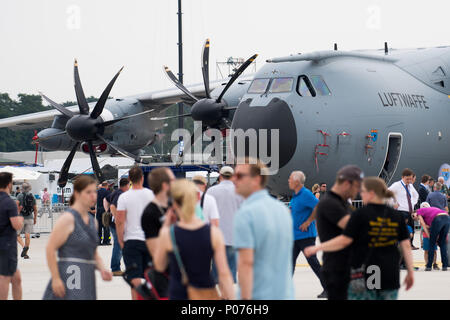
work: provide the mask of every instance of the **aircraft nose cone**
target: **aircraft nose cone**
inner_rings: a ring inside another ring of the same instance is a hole
[[[279,158],[279,168],[284,167],[292,158],[295,152],[297,144],[297,130],[294,118],[289,106],[286,102],[277,98],[273,98],[267,106],[250,106],[251,99],[241,102],[235,113],[231,127],[235,130],[240,129],[246,131],[249,129],[255,129],[257,135],[258,157],[260,157],[260,152],[259,148],[261,137],[260,135],[265,133],[259,129],[267,129],[267,139],[265,140],[267,144],[267,156],[273,157],[278,155],[272,155],[271,142],[273,135],[269,132],[274,129],[279,129],[279,141],[273,143],[278,143],[279,149],[278,160]],[[237,137],[235,133],[234,142],[234,153],[237,154]],[[249,156],[249,146],[246,142],[245,152],[245,156]],[[238,154],[237,156],[242,156]]]

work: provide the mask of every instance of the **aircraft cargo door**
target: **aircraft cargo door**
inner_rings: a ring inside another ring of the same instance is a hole
[[[398,165],[400,159],[402,147],[402,133],[389,133],[387,143],[386,154],[384,162],[380,172],[379,177],[383,179],[388,186],[394,175]]]

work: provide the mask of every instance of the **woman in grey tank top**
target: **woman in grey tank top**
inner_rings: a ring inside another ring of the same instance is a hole
[[[81,176],[74,182],[74,192],[70,203],[71,207],[59,218],[53,230],[46,248],[47,260],[51,275],[51,279],[47,286],[43,299],[90,300],[96,300],[95,269],[99,269],[103,280],[108,281],[112,280],[112,273],[106,270],[102,260],[97,252],[98,239],[96,221],[88,212],[96,200],[97,193],[95,180],[88,176]],[[58,262],[55,256],[58,251]]]

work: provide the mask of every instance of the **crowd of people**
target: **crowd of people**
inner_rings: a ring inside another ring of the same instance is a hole
[[[443,272],[448,269],[447,242],[450,222],[448,212],[449,191],[441,176],[435,183],[428,174],[422,177],[418,191],[414,188],[415,174],[411,169],[403,169],[401,180],[388,187],[383,179],[365,176],[359,167],[351,165],[340,168],[329,191],[326,183],[316,184],[310,190],[305,187],[306,175],[301,171],[293,171],[287,182],[292,195],[288,205],[270,195],[266,187],[269,176],[267,167],[258,159],[247,159],[234,167],[224,166],[220,170],[218,183],[208,189],[208,181],[202,176],[195,176],[192,180],[176,179],[169,167],[154,168],[147,177],[148,188],[144,186],[144,172],[137,166],[130,168],[127,178],[121,178],[117,190],[112,190],[106,181],[100,184],[88,175],[76,178],[69,208],[58,218],[47,244],[46,255],[51,277],[45,290],[43,299],[96,299],[95,270],[99,270],[103,281],[110,281],[113,276],[125,276],[131,287],[131,299],[139,299],[138,289],[149,269],[155,277],[168,280],[164,295],[173,300],[200,299],[294,299],[294,275],[299,254],[303,253],[322,287],[318,297],[332,300],[359,299],[397,299],[400,286],[400,269],[406,269],[405,285],[407,291],[414,285],[414,270],[412,255],[415,221],[421,225],[421,242],[425,253],[426,271],[439,269],[436,259],[437,244],[440,248]],[[29,232],[37,216],[36,204],[27,195],[26,185],[16,199],[12,194],[12,174],[0,173],[0,299],[7,299],[10,285],[14,299],[21,299],[20,273],[17,267],[17,232],[24,229],[26,237],[21,256],[27,256],[30,245]],[[110,268],[106,267],[99,254],[97,245],[112,245]],[[352,200],[361,197],[364,206],[356,210],[352,205]],[[322,265],[317,256],[318,251],[323,251]],[[84,276],[73,280],[77,273]]]

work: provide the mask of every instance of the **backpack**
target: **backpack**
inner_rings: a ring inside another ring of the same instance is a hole
[[[30,193],[24,193],[24,195],[22,201],[22,205],[23,207],[21,211],[21,214],[25,217],[32,215],[34,207],[34,196]]]

